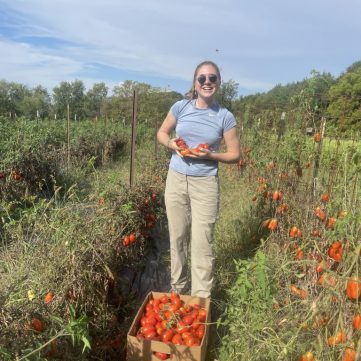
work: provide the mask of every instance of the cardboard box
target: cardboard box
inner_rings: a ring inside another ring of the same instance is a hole
[[[144,313],[144,309],[149,300],[160,298],[164,293],[154,292],[150,292],[145,298],[131,325],[130,329],[127,335],[127,361],[158,361],[159,359],[154,356],[153,352],[159,352],[171,354],[170,361],[205,361],[209,328],[207,324],[205,328],[205,333],[200,346],[190,346],[178,345],[145,339],[139,340],[136,336],[137,330],[138,332],[140,320]],[[196,297],[184,295],[180,295],[181,300],[190,305],[198,304],[207,311],[207,316],[206,323],[210,323],[210,300],[207,298]],[[169,297],[170,294],[166,293]]]

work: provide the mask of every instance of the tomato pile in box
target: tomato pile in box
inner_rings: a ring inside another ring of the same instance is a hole
[[[163,293],[151,292],[146,298],[136,316],[128,334],[127,360],[164,360],[168,359],[177,360],[204,360],[206,347],[209,317],[209,299],[204,298],[180,295],[175,292],[169,294]]]

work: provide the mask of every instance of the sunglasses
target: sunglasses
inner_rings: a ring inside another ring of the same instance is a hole
[[[218,79],[218,76],[215,74],[209,74],[208,77],[209,82],[214,83],[216,83]],[[207,76],[202,74],[198,76],[197,81],[202,85],[206,82]]]

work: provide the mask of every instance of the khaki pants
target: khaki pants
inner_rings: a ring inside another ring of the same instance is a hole
[[[191,243],[191,294],[195,296],[204,297],[209,297],[211,291],[213,280],[213,275],[214,259],[212,247],[214,228],[218,216],[219,206],[219,187],[218,176],[204,176],[200,177],[183,175],[170,169],[167,177],[165,193],[165,202],[168,220],[170,243],[171,267],[171,283],[172,287],[181,293],[187,282],[187,266],[188,246],[189,240]]]

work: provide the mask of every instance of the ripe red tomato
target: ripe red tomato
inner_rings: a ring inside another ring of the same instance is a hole
[[[156,326],[156,333],[160,336],[162,336],[165,331],[165,330],[164,328],[160,326]]]
[[[147,303],[145,307],[146,313],[148,310],[148,312],[152,310],[154,310],[154,305],[151,303]]]
[[[129,241],[130,243],[134,243],[136,239],[136,237],[134,233],[131,233],[129,236]]]
[[[156,331],[155,326],[151,325],[144,325],[146,326],[142,326],[140,329],[140,331],[144,336],[147,332],[148,333],[151,331],[155,331],[155,329]]]
[[[44,329],[45,328],[43,323],[40,319],[36,318],[34,318],[31,320],[30,327],[39,332],[42,332]]]
[[[51,303],[54,297],[54,293],[50,291],[50,292],[47,293],[44,298],[44,303],[47,304]]]
[[[161,360],[165,360],[170,358],[170,354],[163,353],[159,352],[154,352],[154,356]]]
[[[343,355],[342,361],[354,361],[356,358],[356,351],[354,349],[350,348],[346,348]]]
[[[321,197],[321,201],[326,202],[328,202],[330,198],[328,193],[326,192],[322,194]]]
[[[181,335],[181,336],[184,341],[185,343],[186,341],[186,340],[192,337],[193,337],[193,333],[189,331],[185,331],[187,332],[183,332]]]
[[[123,239],[122,243],[124,247],[125,245],[125,247],[128,246],[130,244],[130,240],[128,236],[125,236]]]
[[[174,335],[174,333],[172,329],[170,329],[166,330],[162,335],[162,338],[163,342],[170,342],[172,339]]]
[[[328,250],[328,255],[332,258],[337,262],[340,262],[342,257],[343,252],[342,243],[338,241],[335,241]]]
[[[273,192],[272,196],[272,200],[276,201],[280,201],[283,197],[283,193],[280,191],[277,190]]]
[[[184,333],[189,331],[189,327],[186,325],[185,325],[183,321],[179,321],[176,329],[176,332],[180,334]]]
[[[194,321],[194,317],[190,315],[186,315],[188,316],[184,316],[182,320],[185,325],[191,325]]]
[[[269,220],[267,227],[269,229],[272,231],[275,231],[277,228],[278,224],[278,220],[275,218],[273,218]]]
[[[353,329],[357,330],[361,329],[361,316],[360,314],[356,314],[355,316],[354,314],[352,321]]]
[[[199,340],[197,340],[195,336],[194,337],[193,335],[188,338],[184,340],[184,344],[187,346],[195,346],[200,344]]]
[[[300,229],[298,227],[294,226],[290,229],[289,236],[292,237],[296,238],[300,238],[302,237],[302,233]]]
[[[357,299],[360,297],[361,293],[361,282],[357,276],[352,276],[347,282],[346,295],[347,293],[348,298],[353,299]]]
[[[180,152],[180,153],[182,156],[186,156],[192,154],[191,150],[187,148],[188,149],[182,149]]]
[[[160,298],[160,302],[164,304],[169,302],[169,299],[167,295],[165,294],[163,294]]]
[[[172,337],[172,338],[171,342],[176,345],[182,345],[183,343],[182,337],[181,334],[177,333]]]
[[[204,337],[205,331],[205,324],[204,326],[203,324],[199,326],[195,332],[195,334],[201,341],[203,337]]]
[[[207,311],[205,309],[201,308],[198,313],[197,319],[202,322],[205,322],[206,320],[207,315]]]
[[[151,330],[150,330],[145,333],[142,334],[144,335],[145,339],[152,339],[156,337],[157,337],[157,333],[156,333],[155,329]]]
[[[145,325],[151,325],[155,326],[157,324],[158,320],[152,315],[148,316],[145,316],[145,322],[144,320]]]

